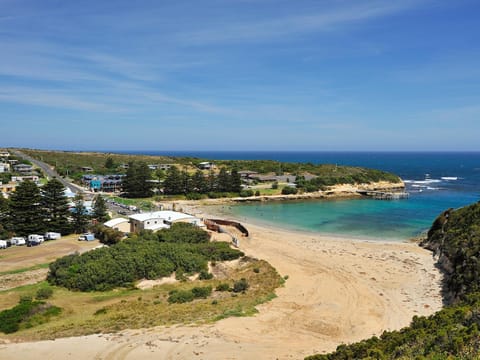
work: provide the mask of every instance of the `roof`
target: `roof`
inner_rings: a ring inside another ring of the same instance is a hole
[[[152,226],[150,226],[146,229],[149,230],[155,231],[166,228],[170,228],[170,226],[164,223],[159,223]]]
[[[104,223],[105,226],[109,227],[113,227],[122,223],[130,221],[128,219],[124,218],[114,218],[116,219],[112,219]]]
[[[185,214],[180,212],[170,211],[159,211],[155,212],[143,213],[131,215],[128,218],[143,222],[150,219],[157,218],[163,219],[171,222],[183,219],[194,219],[195,217],[191,215]]]

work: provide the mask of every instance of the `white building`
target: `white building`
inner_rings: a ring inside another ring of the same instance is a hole
[[[128,219],[119,217],[121,218],[118,218],[112,219],[104,223],[105,226],[113,229],[116,230],[126,233],[130,231],[130,224]]]
[[[10,164],[6,163],[0,163],[0,173],[9,172],[10,170]]]
[[[204,225],[200,219],[188,214],[172,211],[158,211],[154,212],[135,214],[129,216],[130,222],[130,232],[138,232],[142,230],[150,230],[155,231],[159,230],[163,228],[169,228],[171,224],[178,222],[184,222],[194,224],[201,227]]]

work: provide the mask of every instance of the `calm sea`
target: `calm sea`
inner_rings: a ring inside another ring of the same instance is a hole
[[[406,183],[410,195],[409,199],[393,201],[365,200],[352,200],[285,202],[274,202],[234,206],[226,209],[238,217],[295,229],[331,234],[390,240],[404,240],[419,234],[429,228],[432,222],[441,211],[450,208],[457,208],[480,200],[480,152],[466,153],[462,152],[450,153],[434,152],[430,153],[368,152],[214,152],[184,151],[180,152],[164,151],[145,151],[141,152],[128,152],[155,155],[188,156],[210,159],[267,159],[290,162],[328,163],[342,165],[360,166],[390,171],[400,176]]]

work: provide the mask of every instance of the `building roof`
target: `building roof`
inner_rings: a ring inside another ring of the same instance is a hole
[[[170,226],[162,222],[163,223],[154,224],[156,225],[149,226],[147,230],[157,231],[158,230],[166,228],[170,228]]]
[[[194,216],[179,212],[171,211],[159,211],[155,212],[151,212],[131,215],[128,218],[143,222],[150,219],[157,218],[165,220],[172,222],[179,220],[186,219],[194,219]]]
[[[124,218],[114,218],[116,219],[112,219],[104,223],[104,225],[111,228],[122,223],[130,221],[128,219]]]

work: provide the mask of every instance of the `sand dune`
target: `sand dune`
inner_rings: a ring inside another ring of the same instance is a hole
[[[277,290],[277,298],[268,303],[258,306],[259,313],[255,317],[243,318],[229,318],[210,325],[162,327],[148,329],[124,331],[118,334],[96,335],[30,343],[0,344],[0,358],[22,359],[193,359],[297,359],[311,354],[332,351],[339,343],[347,343],[380,334],[385,330],[398,329],[409,324],[413,315],[429,315],[441,307],[440,284],[441,276],[435,268],[431,253],[411,243],[384,243],[333,238],[311,234],[276,230],[262,226],[247,224],[251,234],[249,238],[242,238],[240,247],[248,255],[267,260],[283,275],[289,275],[285,286]]]

